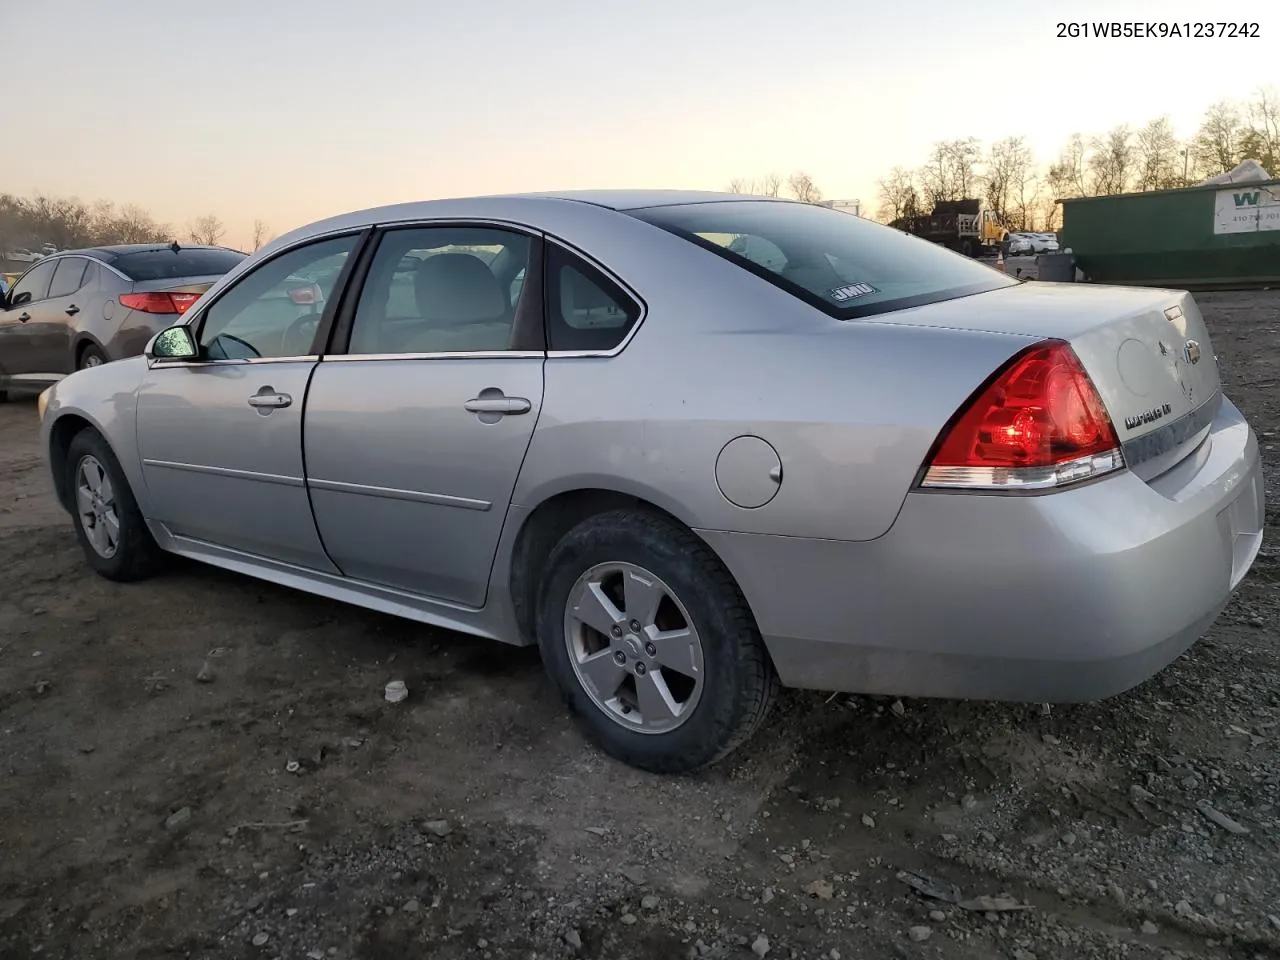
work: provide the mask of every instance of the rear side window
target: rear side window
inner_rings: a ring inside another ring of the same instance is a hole
[[[245,254],[234,251],[214,249],[180,249],[176,252],[168,248],[160,248],[121,255],[112,261],[112,266],[123,273],[131,280],[137,282],[207,276],[220,276],[228,272],[246,258]]]
[[[49,291],[49,298],[69,295],[77,291],[82,285],[87,260],[80,257],[65,257],[58,261]]]
[[[857,216],[813,204],[772,201],[727,201],[658,207],[627,211],[632,215],[711,250],[837,318],[848,320],[998,289],[1018,282],[962,255]]]
[[[638,305],[603,273],[561,247],[552,244],[548,246],[546,282],[548,349],[554,351],[608,351],[620,345],[641,315]]]

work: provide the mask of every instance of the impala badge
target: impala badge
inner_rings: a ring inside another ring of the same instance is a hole
[[[1201,358],[1201,348],[1197,341],[1189,339],[1186,343],[1184,349],[1184,354],[1187,361],[1193,365],[1197,364]]]

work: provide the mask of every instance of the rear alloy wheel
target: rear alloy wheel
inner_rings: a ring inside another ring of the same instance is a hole
[[[99,366],[107,362],[103,351],[91,344],[84,347],[80,354],[77,369],[84,369]]]
[[[540,597],[538,631],[544,663],[588,737],[610,756],[642,769],[663,773],[689,772],[715,762],[744,742],[763,721],[778,687],[777,679],[745,599],[723,566],[701,538],[663,518],[639,511],[619,510],[589,518],[570,531],[551,552]]]
[[[76,532],[89,564],[101,575],[109,579],[124,582],[143,579],[154,572],[161,554],[147,527],[120,466],[105,440],[95,430],[87,429],[73,437],[67,456],[67,481]]]

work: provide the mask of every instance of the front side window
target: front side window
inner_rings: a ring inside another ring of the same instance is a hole
[[[88,260],[78,257],[63,257],[58,262],[51,283],[49,293],[50,298],[70,295],[81,288]]]
[[[707,248],[840,319],[851,319],[932,303],[1015,285],[1018,281],[935,244],[849,214],[813,204],[750,200],[674,205],[629,211],[632,215]]]
[[[10,303],[16,303],[22,294],[29,294],[28,302],[40,301],[46,298],[56,264],[48,261],[38,264],[27,272],[14,286],[10,294]]]
[[[204,312],[199,338],[203,358],[212,360],[296,357],[308,355],[325,306],[334,292],[343,262],[354,252],[360,237],[353,234],[319,241],[292,250],[270,260],[240,278]]]
[[[348,353],[366,355],[505,351],[511,349],[522,285],[516,282],[528,268],[533,242],[527,235],[494,228],[440,226],[391,230],[382,237],[374,257],[354,315]]]

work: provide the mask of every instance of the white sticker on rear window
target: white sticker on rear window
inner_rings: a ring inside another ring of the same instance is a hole
[[[866,283],[859,282],[842,286],[829,291],[829,297],[838,302],[843,302],[877,292],[876,288]]]

